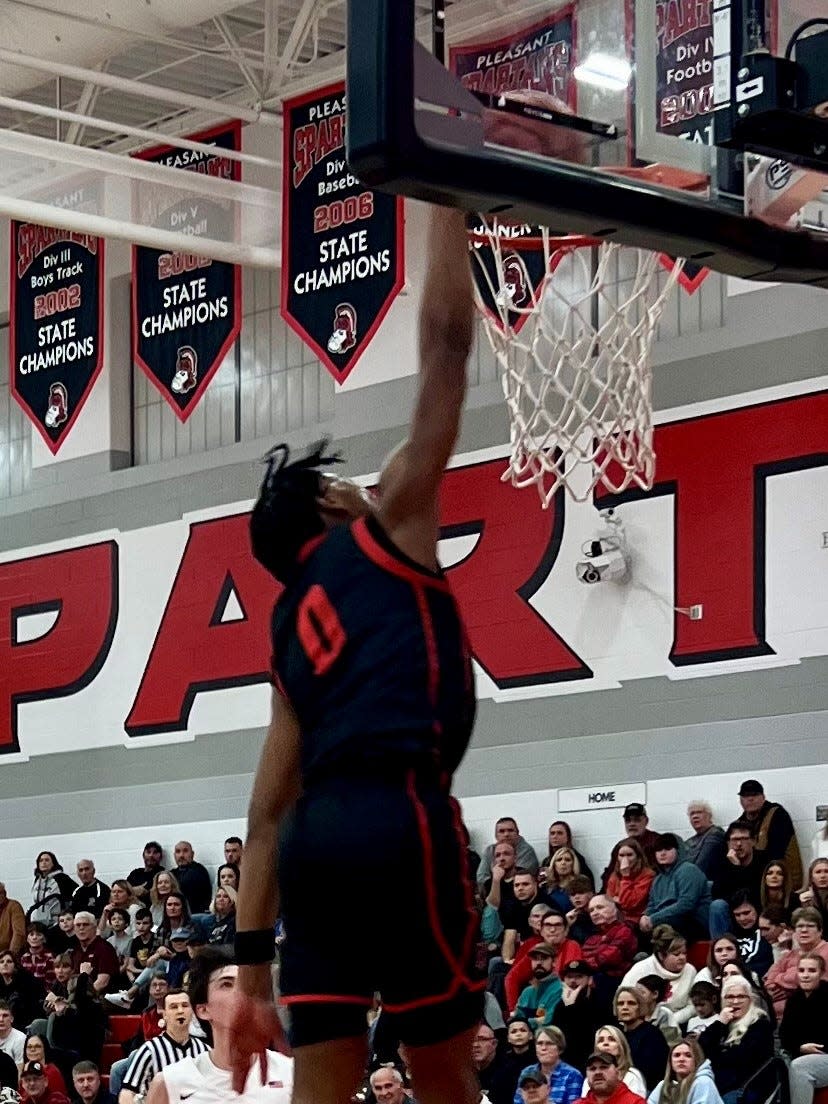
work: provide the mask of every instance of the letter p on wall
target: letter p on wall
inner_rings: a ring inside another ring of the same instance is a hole
[[[0,755],[18,751],[17,716],[19,704],[75,694],[93,680],[107,658],[115,630],[118,611],[118,545],[112,540],[83,547],[0,563]],[[20,628],[27,615],[48,612],[57,614],[52,626],[43,634],[31,640],[24,639]]]

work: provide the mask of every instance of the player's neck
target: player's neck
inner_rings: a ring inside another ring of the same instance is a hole
[[[230,1054],[230,1036],[216,1031],[214,1026],[213,1031],[214,1038],[213,1041],[213,1046],[209,1053],[210,1060],[217,1068],[229,1072],[232,1068],[232,1064]]]

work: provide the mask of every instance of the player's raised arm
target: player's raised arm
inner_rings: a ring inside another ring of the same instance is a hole
[[[379,517],[385,529],[402,550],[430,567],[434,564],[437,530],[437,491],[457,437],[467,384],[466,367],[473,340],[474,307],[465,214],[437,206],[432,211],[427,247],[428,263],[419,319],[419,392],[408,438],[390,460],[381,476]]]

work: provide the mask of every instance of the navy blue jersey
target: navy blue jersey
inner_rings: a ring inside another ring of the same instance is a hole
[[[275,606],[272,624],[274,681],[291,703],[301,727],[303,781],[312,780],[315,774],[357,769],[371,759],[381,769],[383,762],[413,763],[424,758],[451,776],[468,747],[476,709],[471,664],[465,631],[449,584],[442,572],[430,572],[398,551],[374,518],[362,518],[350,525],[336,526],[309,551],[300,574],[283,593]]]

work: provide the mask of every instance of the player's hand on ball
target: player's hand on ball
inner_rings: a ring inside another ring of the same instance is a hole
[[[495,109],[485,108],[483,112],[484,137],[487,142],[527,152],[569,161],[584,163],[586,149],[585,136],[580,132],[542,120],[518,115]],[[563,100],[549,93],[531,89],[523,91],[514,91],[503,94],[506,100],[564,114],[572,115],[573,111]]]

